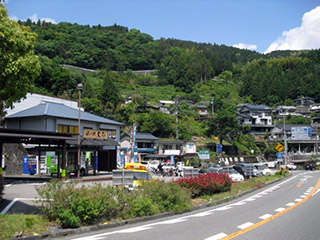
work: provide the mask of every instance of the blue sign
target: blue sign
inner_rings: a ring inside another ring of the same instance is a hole
[[[170,163],[173,164],[174,164],[174,156],[171,155],[170,158]]]
[[[278,152],[277,154],[276,152],[277,159],[283,159],[283,152]]]
[[[29,160],[28,162],[29,158],[28,156],[24,156],[23,159],[23,174],[29,174]]]
[[[222,144],[217,144],[216,147],[216,152],[218,153],[222,153]]]

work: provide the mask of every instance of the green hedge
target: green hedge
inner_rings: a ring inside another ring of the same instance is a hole
[[[163,212],[182,212],[191,209],[190,197],[189,192],[182,190],[176,183],[166,183],[162,181],[143,182],[141,189],[130,191],[124,188],[116,188],[109,186],[104,187],[99,184],[88,187],[86,186],[78,187],[73,183],[66,183],[55,180],[47,184],[36,188],[41,198],[37,201],[41,204],[40,210],[52,221],[55,221],[63,227],[77,227],[97,223],[103,221],[115,219],[119,220],[151,215]]]

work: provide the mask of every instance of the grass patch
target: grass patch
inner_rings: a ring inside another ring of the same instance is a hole
[[[47,227],[54,224],[50,223],[48,219],[41,215],[32,215],[14,214],[10,214],[8,215],[0,215],[0,239],[7,239],[22,236],[38,235],[45,232],[49,232],[48,231]]]

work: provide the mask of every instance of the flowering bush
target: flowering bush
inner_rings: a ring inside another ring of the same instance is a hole
[[[183,178],[177,180],[176,183],[178,183],[182,188],[186,188],[190,191],[193,198],[203,195],[211,195],[215,193],[230,191],[232,183],[232,181],[230,177],[225,173],[217,174],[219,173],[208,173],[206,174],[202,174],[195,177]]]

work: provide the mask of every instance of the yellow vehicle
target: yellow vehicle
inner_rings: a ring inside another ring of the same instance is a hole
[[[129,170],[133,170],[133,187],[141,186],[143,181],[148,181],[152,180],[152,177],[149,171],[147,171],[146,167],[140,163],[126,163],[124,169]]]

